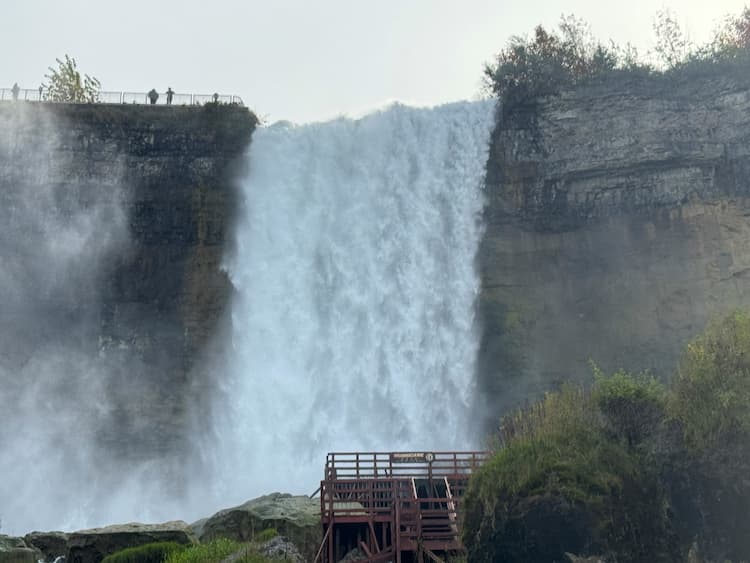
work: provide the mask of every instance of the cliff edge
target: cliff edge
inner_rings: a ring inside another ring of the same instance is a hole
[[[584,86],[557,96],[533,100],[507,111],[493,134],[487,176],[487,231],[479,254],[483,286],[480,307],[483,329],[479,367],[480,390],[493,416],[567,380],[587,378],[591,359],[607,371],[618,369],[646,370],[668,379],[683,346],[703,328],[710,317],[750,303],[750,220],[750,83],[745,72],[726,72],[721,67],[673,71],[662,76],[639,77],[615,75],[601,83]]]

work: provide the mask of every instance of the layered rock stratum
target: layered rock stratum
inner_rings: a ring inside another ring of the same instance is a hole
[[[591,359],[607,371],[623,368],[669,378],[683,347],[713,316],[750,304],[750,87],[747,77],[727,69],[698,67],[657,77],[618,76],[555,96],[508,108],[493,134],[487,179],[486,232],[479,257],[483,286],[479,309],[484,324],[480,358],[480,388],[493,416],[567,380],[587,378]]]

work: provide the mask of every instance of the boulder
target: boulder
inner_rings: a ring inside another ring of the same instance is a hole
[[[321,542],[320,501],[306,496],[295,496],[279,493],[273,493],[249,501],[239,506],[219,511],[203,523],[200,539],[203,542],[223,537],[242,542],[253,541],[257,533],[269,528],[274,528],[298,548],[305,559],[312,560]]]
[[[18,547],[5,551],[0,551],[0,563],[37,563],[37,557],[39,556],[39,552],[31,548],[25,547]]]
[[[0,563],[36,563],[41,554],[38,551],[27,546],[23,538],[10,536],[0,535]]]
[[[224,559],[221,563],[234,563],[242,561],[251,560],[253,555],[259,555],[276,561],[280,560],[292,563],[305,563],[305,560],[297,547],[286,538],[282,536],[277,536],[272,539],[257,546],[246,547]]]
[[[565,554],[566,558],[569,563],[605,563],[605,559],[600,556],[593,556],[583,557],[572,554],[566,552]]]
[[[305,560],[297,547],[284,536],[278,536],[262,544],[258,548],[258,553],[270,559],[289,561],[293,563],[304,563]]]
[[[190,524],[191,529],[197,538],[202,538],[205,524],[208,520],[208,518],[203,518],[199,520]]]
[[[174,542],[187,545],[197,543],[196,538],[188,524],[182,521],[172,521],[160,524],[148,524],[132,523],[78,531],[70,534],[68,541],[68,548],[66,563],[98,563],[106,556],[126,548],[139,546],[144,544],[156,542]]]
[[[65,556],[67,551],[68,534],[56,531],[50,532],[39,532],[35,531],[24,536],[24,540],[27,545],[38,550],[42,555],[42,559],[43,563],[53,563],[58,557]]]

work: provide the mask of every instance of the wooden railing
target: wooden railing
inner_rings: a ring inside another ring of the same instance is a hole
[[[469,474],[487,459],[487,452],[477,451],[467,452],[412,452],[328,453],[326,462],[325,473],[326,479],[394,478],[405,477],[422,477],[430,475],[438,477]]]
[[[462,549],[460,534],[461,527],[460,504],[471,474],[488,457],[485,451],[461,452],[330,453],[327,457],[324,476],[320,489],[321,515],[325,536],[318,555],[327,563],[332,563],[337,553],[338,540],[351,531],[336,532],[332,527],[342,525],[359,525],[363,538],[358,542],[370,561],[400,560],[400,552],[456,552]]]

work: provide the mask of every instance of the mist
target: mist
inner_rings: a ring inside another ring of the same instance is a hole
[[[3,533],[24,533],[34,529],[69,529],[103,524],[124,519],[158,517],[168,511],[163,494],[154,494],[170,480],[170,456],[148,447],[152,422],[148,373],[135,350],[103,339],[102,325],[107,321],[103,304],[114,269],[127,257],[131,247],[127,214],[130,191],[123,181],[122,159],[100,163],[101,169],[93,173],[94,163],[75,162],[74,151],[85,151],[86,136],[69,133],[74,124],[61,120],[43,106],[28,107],[20,104],[3,114],[5,135],[0,138],[0,170],[5,188],[0,194],[0,374],[0,517]],[[83,145],[70,144],[77,138]]]

